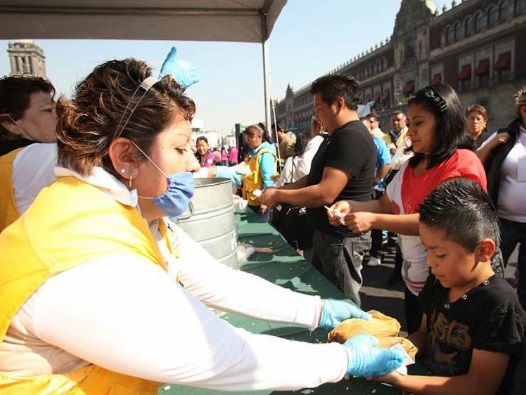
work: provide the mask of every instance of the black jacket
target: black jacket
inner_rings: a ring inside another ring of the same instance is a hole
[[[520,118],[517,118],[509,124],[506,128],[502,128],[497,131],[497,133],[506,132],[510,134],[511,138],[505,143],[495,148],[484,164],[488,183],[488,193],[496,207],[498,202],[499,186],[501,177],[500,175],[502,163],[517,141],[520,131]]]

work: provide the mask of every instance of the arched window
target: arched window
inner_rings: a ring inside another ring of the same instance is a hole
[[[465,20],[464,25],[464,33],[466,37],[468,37],[472,35],[474,31],[473,20],[471,17],[469,17]]]
[[[526,0],[516,0],[515,5],[515,13],[517,14],[521,14],[526,12]]]
[[[461,33],[461,26],[459,22],[456,22],[454,26],[454,34],[453,32],[454,37],[454,41],[458,41],[460,39]]]
[[[488,8],[488,27],[494,26],[497,23],[498,19],[498,7],[493,5]]]
[[[473,24],[474,32],[478,33],[479,32],[482,30],[482,14],[481,12],[477,12],[475,15],[473,22]]]
[[[445,38],[446,44],[451,44],[453,41],[453,28],[449,26],[447,26],[445,32]]]
[[[508,15],[508,3],[507,1],[503,1],[499,4],[499,8],[498,17],[499,22],[503,22],[507,19]]]

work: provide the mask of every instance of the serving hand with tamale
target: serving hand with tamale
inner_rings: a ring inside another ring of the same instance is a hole
[[[394,318],[385,315],[378,311],[372,310],[368,312],[372,317],[371,321],[358,318],[353,318],[342,321],[338,326],[328,333],[328,340],[342,343],[355,336],[362,334],[369,334],[379,339],[379,347],[385,348],[389,348],[397,344],[401,344],[410,357],[414,360],[417,350],[411,341],[403,337],[398,336],[401,326],[399,322]]]

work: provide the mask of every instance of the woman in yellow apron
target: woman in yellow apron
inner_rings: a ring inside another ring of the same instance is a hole
[[[167,246],[168,254],[155,241],[167,232],[164,217],[177,218],[186,208],[193,193],[193,181],[188,160],[192,118],[196,107],[170,75],[155,81],[144,61],[128,60],[103,63],[78,85],[72,102],[59,102],[58,153],[57,181],[42,190],[28,210],[0,234],[0,306],[0,394],[155,394],[160,383],[184,384],[221,390],[298,389],[341,380],[345,374],[369,376],[387,373],[402,364],[402,356],[395,351],[378,349],[368,336],[346,344],[308,344],[250,333],[236,328],[216,316],[206,305],[263,319],[285,322],[310,328],[335,326],[343,319],[353,317],[370,318],[367,314],[350,304],[292,292],[253,276],[218,264],[175,226],[178,242]]]
[[[250,171],[243,179],[242,192],[242,197],[248,201],[248,206],[258,213],[260,208],[259,194],[253,192],[258,190],[261,191],[266,188],[274,186],[274,176],[277,175],[277,157],[275,145],[271,142],[270,137],[268,132],[263,124],[255,124],[246,128],[244,134],[248,145],[250,149],[248,153],[248,164]]]

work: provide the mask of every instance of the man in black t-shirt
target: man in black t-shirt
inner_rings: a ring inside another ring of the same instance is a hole
[[[375,171],[376,157],[376,147],[370,133],[359,119],[357,112],[358,97],[356,95],[358,84],[354,78],[341,75],[329,75],[318,79],[311,86],[316,114],[324,124],[329,137],[321,144],[312,162],[310,173],[294,183],[278,188],[272,188],[265,190],[261,198],[262,208],[272,209],[281,203],[307,207],[308,220],[314,229],[311,263],[347,296],[359,305],[360,301],[359,292],[362,282],[361,272],[363,256],[371,247],[370,234],[354,234],[345,226],[334,227],[329,224],[325,206],[330,206],[337,201],[347,199],[359,201],[366,201],[370,199]]]

